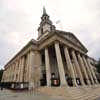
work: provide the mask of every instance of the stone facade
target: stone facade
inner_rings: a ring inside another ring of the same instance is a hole
[[[79,86],[92,85],[99,84],[96,74],[97,73],[95,67],[95,60],[94,60],[87,55],[88,50],[85,47],[75,36],[73,33],[56,30],[55,27],[50,20],[49,17],[46,12],[45,7],[43,10],[43,14],[41,18],[41,21],[40,26],[38,29],[38,31],[39,35],[37,40],[33,40],[33,39],[17,54],[5,65],[5,70],[3,74],[2,81],[4,83],[11,83],[12,88],[13,87],[15,87],[19,86],[20,88],[27,87],[30,89],[31,87],[36,86],[44,85],[48,86],[52,86],[52,81],[55,82],[59,83],[59,86],[67,86],[65,87],[73,86],[77,87]]]

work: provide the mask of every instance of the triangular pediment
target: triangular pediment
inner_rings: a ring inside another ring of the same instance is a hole
[[[86,48],[78,39],[73,33],[61,31],[56,30],[56,33],[62,37],[66,39],[72,43],[80,48],[84,49],[83,50],[83,51],[88,52],[88,50]]]
[[[39,38],[38,42],[39,42],[40,45],[43,41],[49,43],[49,41],[53,41],[54,40],[55,41],[55,40],[58,40],[59,41],[59,39],[57,37],[60,37],[60,39],[65,40],[66,41],[66,43],[69,43],[75,46],[75,47],[77,47],[78,49],[81,49],[84,53],[87,53],[89,51],[85,47],[76,37],[73,33],[70,33],[70,32],[59,31],[59,30],[51,31],[52,32],[46,33]],[[51,37],[55,37],[55,38],[53,38],[53,39],[49,40]],[[54,36],[57,36],[57,37]],[[47,41],[48,41],[48,42]],[[61,41],[60,41],[61,42]]]

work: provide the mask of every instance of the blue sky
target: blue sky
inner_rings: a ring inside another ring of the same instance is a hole
[[[49,1],[45,0],[0,0],[0,68],[2,68],[24,45],[26,45],[29,40],[33,38],[36,39],[38,35],[38,34],[37,30],[41,19],[40,18],[42,14],[42,9],[44,5],[45,5],[47,12],[50,16],[50,18],[53,22],[57,29],[67,31],[73,32],[77,37],[87,48],[89,50],[88,55],[97,59],[100,57],[100,45],[99,47],[100,41],[100,0],[47,0]],[[57,25],[56,22],[59,21],[59,22]]]

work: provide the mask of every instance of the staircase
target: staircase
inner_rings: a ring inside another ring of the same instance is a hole
[[[52,96],[56,96],[54,97],[59,96],[63,98],[61,99],[68,100],[96,100],[96,98],[100,97],[100,85],[96,85],[98,86],[87,86],[81,87],[83,86],[79,87],[41,87],[37,90],[40,92],[47,95]]]

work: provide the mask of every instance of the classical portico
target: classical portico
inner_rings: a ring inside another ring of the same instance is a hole
[[[47,87],[56,86],[67,87],[74,86],[72,87],[85,86],[91,86],[97,84],[99,84],[95,71],[94,72],[95,65],[92,59],[87,54],[88,50],[85,47],[76,37],[73,33],[56,30],[55,26],[53,25],[51,20],[50,20],[48,15],[46,12],[45,7],[43,10],[43,14],[41,18],[41,22],[39,27],[38,30],[38,39],[29,41],[29,43],[17,54],[5,65],[5,70],[3,75],[2,82],[6,84],[10,83],[10,86],[13,88],[29,88],[29,89],[34,86],[49,86]]]

